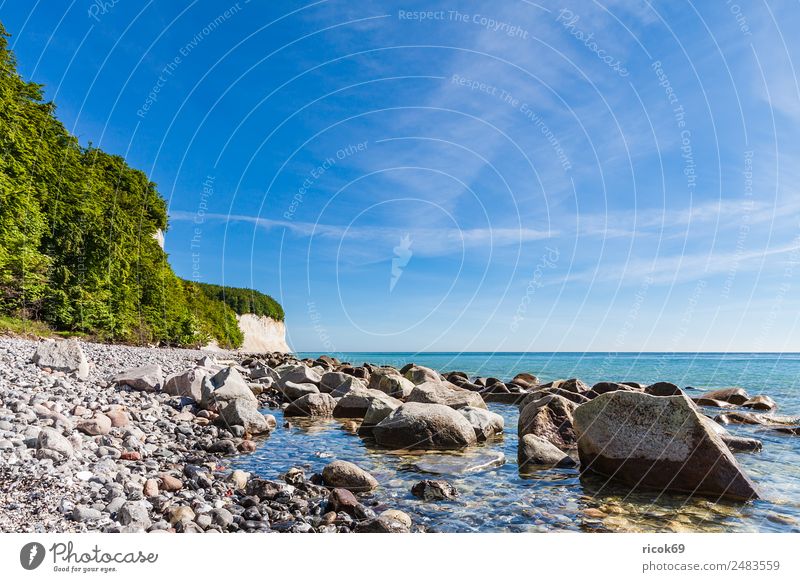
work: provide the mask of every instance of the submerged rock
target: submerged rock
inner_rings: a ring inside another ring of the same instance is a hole
[[[413,466],[418,470],[427,473],[449,475],[484,472],[504,465],[506,461],[505,455],[499,451],[468,451],[462,453],[448,454],[432,454],[424,455],[414,461]]]
[[[411,492],[414,496],[426,501],[451,500],[458,498],[458,492],[454,485],[445,480],[422,480],[411,487]]]
[[[533,434],[526,434],[520,440],[518,448],[518,463],[521,470],[539,466],[574,467],[577,463],[572,458],[547,440]]]
[[[578,447],[582,471],[597,473],[632,486],[653,488],[665,491],[677,491],[743,500],[758,498],[755,486],[741,469],[728,448],[718,435],[707,424],[686,396],[661,397],[627,392],[612,392],[600,396],[576,409],[574,413],[574,427],[578,437]]]

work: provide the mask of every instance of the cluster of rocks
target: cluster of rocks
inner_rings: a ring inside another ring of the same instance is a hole
[[[471,378],[459,370],[443,374],[423,366],[354,366],[331,357],[303,361],[290,354],[249,355],[143,348],[82,343],[76,340],[35,342],[3,337],[0,350],[0,531],[176,531],[405,532],[416,528],[408,515],[381,503],[375,494],[381,487],[373,476],[345,460],[331,462],[321,473],[307,476],[301,467],[290,470],[281,480],[268,480],[229,468],[226,457],[254,452],[259,442],[280,428],[265,408],[282,408],[286,420],[299,417],[349,419],[358,435],[386,449],[456,451],[503,436],[504,418],[487,409],[486,401],[518,404],[518,463],[523,472],[546,467],[576,467],[633,487],[648,487],[740,499],[757,498],[756,488],[737,463],[731,451],[758,451],[760,441],[732,436],[722,425],[735,423],[756,424],[792,435],[800,432],[798,419],[775,416],[776,405],[768,396],[750,396],[740,388],[713,391],[691,398],[676,385],[602,382],[590,387],[576,378],[545,383],[527,372],[505,382],[495,378]],[[446,480],[425,480],[415,485],[409,493],[426,502],[457,499],[458,490]],[[719,413],[712,421],[701,407],[714,407]]]
[[[518,427],[519,445],[519,464],[522,469],[546,466],[579,466],[582,473],[594,473],[635,488],[646,488],[742,500],[758,498],[757,489],[733,456],[734,451],[760,451],[763,445],[758,439],[735,437],[721,425],[735,423],[760,424],[791,434],[792,426],[800,424],[800,419],[769,414],[777,409],[775,402],[767,396],[751,396],[742,388],[721,389],[690,398],[684,390],[671,383],[661,382],[646,386],[633,382],[602,382],[590,387],[576,378],[535,386],[521,402]],[[711,419],[701,406],[725,409],[742,407],[763,412],[724,412]]]

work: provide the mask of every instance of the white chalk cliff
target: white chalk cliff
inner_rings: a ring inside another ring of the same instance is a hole
[[[251,353],[276,352],[288,353],[292,351],[287,344],[285,339],[286,331],[284,322],[275,320],[265,316],[260,316],[253,314],[236,315],[239,326],[245,338],[239,351]]]

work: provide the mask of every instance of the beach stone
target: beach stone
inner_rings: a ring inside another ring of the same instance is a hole
[[[393,411],[373,429],[374,438],[379,445],[394,448],[419,449],[458,449],[475,444],[477,440],[472,425],[457,411],[445,405],[408,402]]]
[[[333,411],[334,418],[364,418],[368,409],[374,400],[379,400],[383,402],[388,406],[398,407],[402,402],[391,397],[385,393],[378,390],[360,389],[352,389],[339,399]]]
[[[112,426],[112,422],[110,418],[104,414],[97,413],[93,418],[81,421],[77,425],[77,430],[91,436],[107,435],[111,430]]]
[[[329,394],[318,393],[314,394],[309,394],[294,401],[284,410],[284,417],[300,416],[313,417],[332,417],[334,409],[336,405],[336,400]]]
[[[422,472],[443,475],[458,475],[485,472],[504,465],[506,461],[505,454],[499,451],[473,450],[467,450],[459,453],[435,454],[422,455],[413,462],[413,467]]]
[[[167,378],[164,387],[164,392],[174,396],[190,398],[197,402],[201,402],[203,395],[203,383],[210,382],[209,371],[202,368],[194,368],[184,372],[172,375]],[[209,392],[213,391],[212,386],[206,386],[206,391]]]
[[[549,442],[564,451],[577,448],[577,441],[573,427],[573,414],[576,408],[576,404],[558,395],[549,395],[526,403],[523,401],[518,422],[518,435],[520,439],[527,434],[533,434]]]
[[[533,434],[526,434],[520,439],[518,447],[518,463],[521,470],[536,466],[547,466],[570,467],[577,465],[577,463],[560,449],[545,439]]]
[[[402,405],[401,401],[390,397],[389,399],[375,398],[371,401],[369,407],[366,412],[363,420],[358,429],[358,434],[363,436],[372,434],[373,428],[391,414],[391,413]]]
[[[228,479],[231,483],[235,490],[245,490],[246,488],[249,477],[249,473],[242,470],[236,469],[230,475]]]
[[[356,492],[364,492],[369,491],[378,487],[378,482],[372,475],[352,463],[345,461],[337,460],[327,465],[323,470],[322,474],[323,482],[330,487],[341,488]]]
[[[436,371],[430,368],[413,364],[411,364],[404,367],[401,371],[402,375],[416,385],[428,382],[438,383],[442,381],[441,375]]]
[[[406,378],[393,369],[384,369],[374,370],[370,377],[369,384],[369,389],[379,390],[397,399],[404,400],[410,395],[414,388],[415,384],[410,380]]]
[[[663,491],[679,491],[725,498],[744,500],[758,497],[755,487],[739,466],[729,449],[686,396],[656,397],[647,394],[624,392],[612,392],[600,396],[576,409],[574,413],[574,427],[578,437],[578,448],[583,472],[593,472],[635,487],[654,488]]]
[[[722,413],[715,417],[714,421],[722,425],[733,424],[757,425],[770,426],[780,426],[800,424],[800,417],[795,417],[734,411]]]
[[[279,388],[282,388],[286,382],[291,382],[297,384],[304,384],[308,383],[316,385],[319,385],[321,381],[321,375],[314,370],[302,364],[300,364],[277,371],[281,374],[278,383]]]
[[[531,389],[539,385],[540,381],[538,377],[532,374],[528,373],[520,373],[515,375],[511,382],[512,383],[525,388]]]
[[[736,405],[741,405],[750,399],[749,395],[743,388],[737,387],[732,387],[704,393],[700,396],[702,398],[721,401]]]
[[[590,390],[589,386],[579,379],[575,378],[563,380],[556,380],[551,387],[576,394],[585,394]]]
[[[399,510],[386,510],[377,517],[361,522],[356,527],[356,532],[361,533],[409,533],[412,523],[411,517]]]
[[[193,522],[196,516],[195,512],[189,506],[183,505],[182,506],[178,506],[171,509],[168,514],[169,518],[168,519],[169,523],[174,526],[179,523]]]
[[[327,510],[337,513],[343,512],[353,517],[357,517],[357,513],[361,504],[352,492],[348,489],[336,487],[330,493],[327,502]]]
[[[699,406],[713,407],[722,408],[731,408],[736,406],[724,401],[711,399],[703,397],[696,397],[690,399]]]
[[[353,391],[358,390],[362,391],[367,389],[364,380],[348,375],[346,380],[329,393],[336,398],[340,398],[348,394]]]
[[[486,405],[479,393],[470,391],[459,387],[449,382],[443,381],[428,381],[416,385],[407,398],[406,402],[424,403],[445,405],[454,408],[461,408],[469,406],[476,408],[486,408]]]
[[[321,393],[319,389],[315,384],[309,383],[296,383],[289,381],[282,383],[280,390],[283,395],[291,402],[309,394]]]
[[[36,441],[37,454],[39,452],[39,458],[46,457],[55,460],[64,460],[72,457],[74,453],[74,449],[70,441],[54,429],[43,427],[38,434]]]
[[[657,382],[646,387],[645,386],[644,392],[649,395],[661,397],[669,397],[683,394],[683,391],[677,385],[667,382]]]
[[[604,393],[618,391],[637,391],[636,389],[628,385],[620,383],[603,381],[605,382],[599,382],[593,385],[591,389],[585,394],[590,399]]]
[[[319,392],[326,393],[330,393],[337,389],[343,385],[350,384],[350,379],[355,377],[345,373],[333,371],[329,371],[322,375],[319,384]]]
[[[150,392],[161,390],[164,380],[163,372],[160,365],[154,364],[150,364],[126,370],[116,375],[113,380],[116,385],[126,385],[135,390]]]
[[[202,389],[203,394],[200,403],[202,407],[206,408],[212,404],[216,404],[220,408],[226,404],[235,400],[242,400],[250,403],[254,406],[258,407],[258,400],[249,387],[244,379],[235,367],[231,366],[221,370],[211,377],[210,382],[203,382]]]
[[[257,451],[257,446],[255,442],[251,440],[242,440],[237,446],[237,451],[244,453],[251,453]]]
[[[411,492],[414,496],[426,501],[452,500],[458,498],[458,492],[454,485],[445,480],[424,480],[412,485]]]
[[[220,410],[220,417],[229,425],[239,425],[243,426],[245,431],[250,434],[258,434],[269,433],[270,429],[267,420],[250,401],[239,399],[235,399],[222,406]]]
[[[153,478],[150,478],[145,481],[142,494],[145,498],[149,498],[156,497],[159,493],[159,483],[157,479]]]
[[[486,409],[469,407],[458,408],[458,412],[463,415],[472,426],[475,432],[476,437],[479,442],[484,441],[496,435],[502,435],[504,427],[504,418],[500,415]]]
[[[758,395],[751,398],[741,404],[744,407],[762,411],[773,411],[777,409],[777,404],[771,397],[764,395]]]
[[[228,529],[234,522],[234,516],[230,511],[224,508],[215,508],[209,512],[213,524],[220,526],[224,530]]]
[[[130,425],[130,419],[128,415],[125,411],[117,409],[113,409],[106,412],[105,415],[109,418],[111,422],[111,426],[115,428],[124,428]]]
[[[67,340],[46,340],[37,346],[31,362],[42,368],[69,373],[74,373],[80,379],[87,379],[89,374],[89,365],[80,343],[75,337]]]
[[[72,519],[75,521],[84,522],[95,521],[101,519],[103,515],[101,511],[90,507],[82,506],[76,506],[72,514]]]
[[[133,501],[128,501],[122,505],[117,514],[117,521],[126,526],[133,531],[139,531],[148,529],[152,525],[147,508],[143,504],[143,502]]]

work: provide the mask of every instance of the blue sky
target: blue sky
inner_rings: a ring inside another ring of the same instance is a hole
[[[641,351],[799,351],[800,222],[799,166],[800,85],[794,63],[800,62],[800,13],[793,2],[456,2],[260,2],[0,1],[0,17],[10,32],[23,76],[44,84],[65,125],[81,139],[123,156],[156,181],[171,210],[166,249],[179,276],[235,286],[251,286],[277,297],[286,309],[290,345],[306,351]]]

